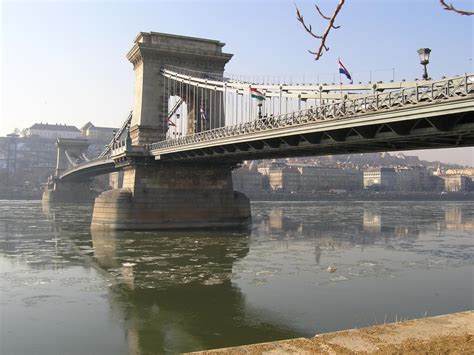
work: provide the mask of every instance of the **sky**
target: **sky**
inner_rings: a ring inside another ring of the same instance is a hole
[[[340,28],[331,32],[327,42],[330,49],[318,62],[306,50],[316,48],[319,43],[305,32],[295,17],[294,0],[232,0],[114,1],[98,0],[16,1],[0,0],[1,48],[1,93],[0,136],[10,133],[16,128],[26,128],[37,122],[64,123],[80,127],[89,121],[98,126],[120,126],[132,108],[134,74],[132,66],[125,57],[138,33],[152,31],[215,39],[225,43],[224,51],[235,55],[225,69],[227,73],[255,76],[286,77],[304,78],[308,81],[325,80],[329,83],[337,70],[337,58],[341,57],[356,81],[380,80],[421,78],[422,70],[416,50],[421,47],[428,47],[432,50],[428,71],[432,79],[473,71],[474,46],[473,42],[474,16],[463,16],[443,10],[437,0],[347,0],[336,21]],[[408,152],[429,160],[438,160],[474,166],[474,148]],[[314,11],[314,3],[318,3],[324,12],[331,14],[338,0],[295,0],[305,18],[320,33],[327,24]],[[474,2],[469,0],[450,0],[456,7],[474,11]]]

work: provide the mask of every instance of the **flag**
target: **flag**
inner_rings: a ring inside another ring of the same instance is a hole
[[[201,104],[200,109],[200,118],[203,120],[207,120],[206,114],[203,106]]]
[[[260,101],[266,100],[265,99],[265,95],[256,89],[254,88],[250,88],[251,96],[251,97],[256,99]]]
[[[340,74],[344,74],[347,78],[347,79],[351,81],[351,85],[352,83],[352,78],[348,70],[343,64],[340,59],[338,59],[339,67],[339,72]]]

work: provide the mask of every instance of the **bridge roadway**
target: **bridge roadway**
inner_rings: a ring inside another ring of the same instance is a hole
[[[267,117],[231,126],[217,128],[174,139],[170,139],[140,147],[125,147],[123,144],[106,156],[84,163],[62,173],[60,179],[77,179],[116,171],[127,165],[130,156],[163,161],[217,161],[221,160],[232,161],[272,158],[403,150],[474,146],[474,75],[468,75],[436,81],[422,82],[414,87],[342,100],[337,102],[287,114]]]

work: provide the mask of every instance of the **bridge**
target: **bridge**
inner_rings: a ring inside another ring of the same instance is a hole
[[[43,200],[69,201],[88,195],[88,179],[97,175],[123,171],[123,186],[103,193],[95,200],[92,226],[97,228],[130,229],[231,228],[247,224],[251,220],[249,200],[241,193],[233,191],[231,173],[243,160],[402,150],[474,146],[474,75],[469,74],[437,80],[343,85],[332,83],[251,82],[224,75],[224,67],[233,55],[222,52],[224,44],[219,41],[151,32],[139,34],[127,57],[134,67],[135,87],[133,110],[102,153],[96,159],[87,159],[83,152],[88,143],[75,140],[59,140],[57,168]]]

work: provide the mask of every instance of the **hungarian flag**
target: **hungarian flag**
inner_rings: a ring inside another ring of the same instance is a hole
[[[256,99],[260,101],[266,100],[265,99],[265,95],[256,89],[254,88],[250,88],[251,96],[251,97]]]

